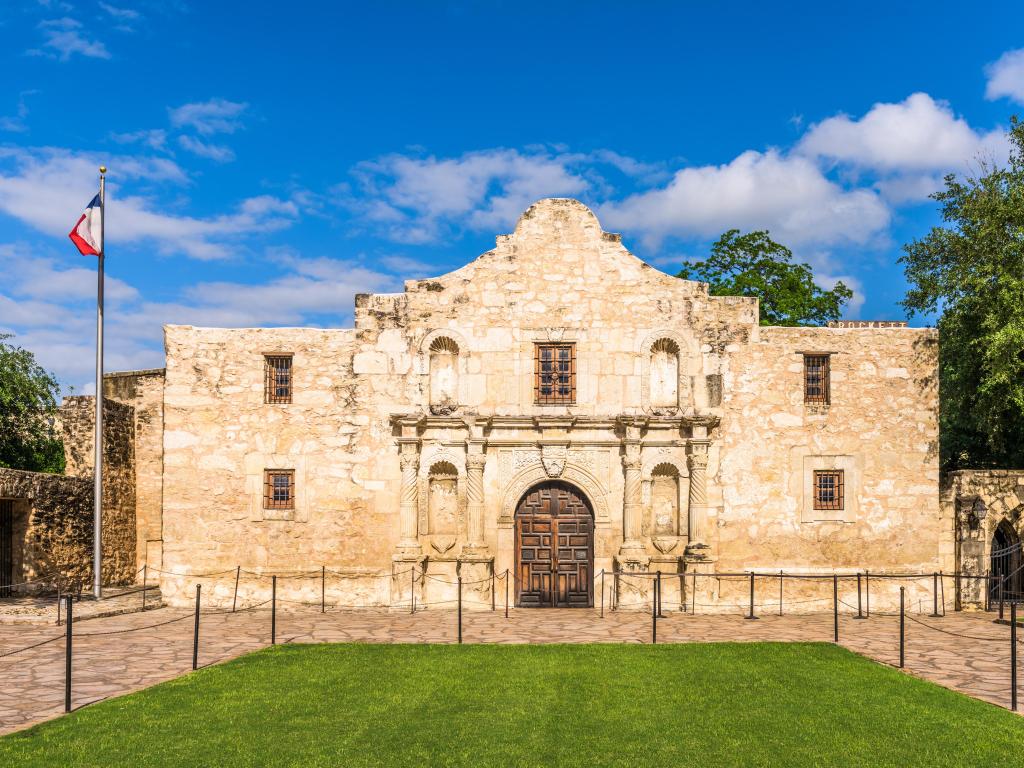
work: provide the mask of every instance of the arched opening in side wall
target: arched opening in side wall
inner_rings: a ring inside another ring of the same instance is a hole
[[[990,573],[992,577],[990,587],[992,600],[998,600],[1002,589],[1002,597],[1009,599],[1013,598],[1020,599],[1024,598],[1024,577],[1020,537],[1009,522],[1004,519],[997,526],[992,539],[990,557]]]

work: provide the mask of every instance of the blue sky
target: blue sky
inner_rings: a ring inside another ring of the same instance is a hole
[[[109,165],[107,226],[108,370],[162,365],[161,324],[348,326],[355,292],[401,290],[402,280],[443,273],[485,252],[531,202],[545,196],[574,196],[593,206],[608,231],[620,231],[635,254],[668,272],[704,253],[726,228],[765,228],[812,266],[823,285],[842,278],[858,291],[849,318],[903,318],[900,247],[938,222],[932,193],[946,172],[968,173],[981,159],[1004,160],[1009,117],[1024,110],[1024,5],[1018,3],[860,2],[836,11],[824,3],[267,3],[0,1],[0,303],[0,332],[11,332],[69,387],[90,392],[94,350],[94,261],[78,255],[65,235],[95,191],[97,165]]]

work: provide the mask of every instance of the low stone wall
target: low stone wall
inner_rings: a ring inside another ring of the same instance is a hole
[[[93,493],[92,482],[84,478],[0,468],[0,497],[15,500],[14,579],[15,584],[46,578],[59,573],[71,579],[81,579],[86,583],[91,577],[91,562]],[[41,582],[32,587],[41,588],[47,585]]]

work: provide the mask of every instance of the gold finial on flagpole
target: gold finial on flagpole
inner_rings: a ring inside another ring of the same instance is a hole
[[[106,166],[102,164],[99,168],[99,170],[101,174],[105,174],[107,170]]]

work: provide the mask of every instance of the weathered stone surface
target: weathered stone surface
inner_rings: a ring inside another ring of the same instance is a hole
[[[965,575],[976,577],[961,579],[961,601],[964,606],[980,607],[985,604],[986,584],[997,594],[997,582],[986,579],[1001,568],[1008,571],[1011,577],[1007,589],[1016,592],[1024,590],[1024,577],[1018,569],[1024,564],[1020,544],[1024,531],[1024,469],[1016,470],[962,470],[949,473],[943,478],[941,494],[942,518],[946,529],[956,533],[943,541],[943,547]],[[1006,556],[1002,563],[993,563],[996,530],[1002,528],[1016,542],[1004,548]],[[974,511],[977,501],[981,502],[980,514]]]
[[[103,485],[103,577],[105,583],[119,584],[133,583],[136,571],[136,541],[135,415],[132,407],[104,396]],[[90,396],[65,397],[60,413],[65,450],[67,475],[84,478],[92,485],[94,462],[95,398]],[[86,542],[81,543],[89,553],[78,567],[91,573],[92,525],[90,521]],[[88,512],[91,521],[93,504],[90,496]]]
[[[403,294],[357,295],[354,330],[165,328],[163,540],[164,594],[171,602],[190,582],[179,574],[246,568],[280,571],[326,567],[353,573],[352,602],[374,599],[398,605],[410,590],[396,575],[419,563],[450,581],[461,565],[474,574],[514,570],[514,511],[519,498],[534,484],[555,477],[581,489],[594,508],[596,569],[619,567],[689,570],[934,570],[953,567],[938,504],[936,336],[930,329],[760,328],[754,298],[708,296],[707,285],[666,276],[633,256],[576,200],[544,200],[524,212],[513,234],[499,236],[495,248],[449,275],[407,282]],[[538,406],[534,401],[534,344],[549,341],[576,344],[576,403]],[[844,469],[848,508],[825,517],[812,511],[806,488],[814,468]],[[830,406],[803,404],[802,352],[831,353],[833,380]],[[264,354],[293,354],[294,400],[288,404],[264,403]],[[270,468],[295,470],[295,510],[263,510],[263,471]],[[707,600],[729,602],[728,588],[711,590]],[[447,478],[436,483],[432,510],[431,470]]]

